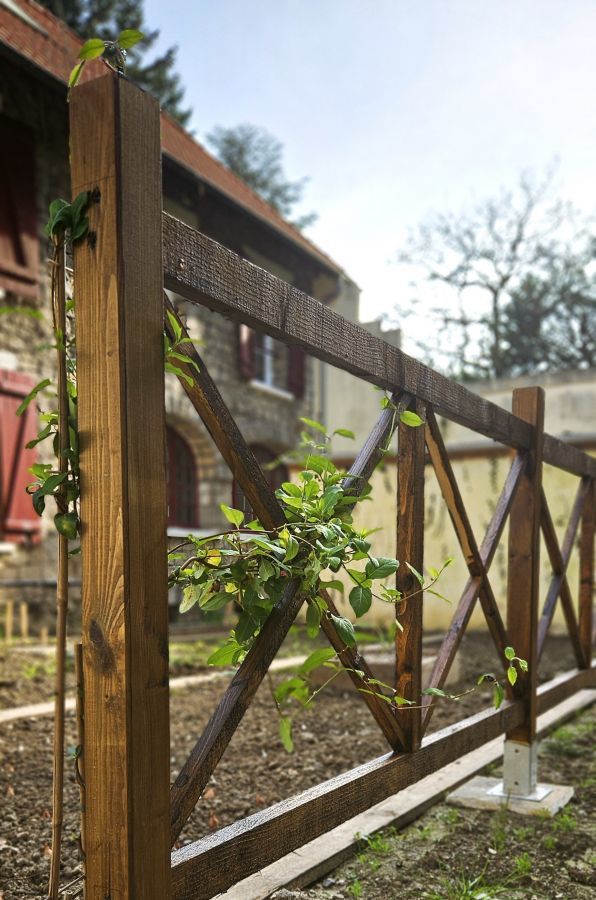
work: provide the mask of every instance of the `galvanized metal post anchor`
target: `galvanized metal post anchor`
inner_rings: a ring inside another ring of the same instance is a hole
[[[503,779],[493,788],[488,793],[502,799],[517,798],[529,801],[539,801],[545,798],[553,789],[552,785],[538,784],[537,777],[537,761],[538,741],[527,744],[512,740],[505,740],[504,747]]]
[[[499,779],[492,777],[478,776],[472,779],[448,796],[447,802],[454,805],[483,809],[497,809],[504,805],[513,812],[528,815],[546,815],[553,816],[569,802],[574,792],[574,787],[539,783],[537,779],[537,762],[538,740],[528,744],[508,739],[504,743],[503,777]]]

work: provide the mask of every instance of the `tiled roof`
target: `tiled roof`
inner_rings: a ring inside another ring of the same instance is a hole
[[[66,83],[79,51],[82,42],[65,24],[32,0],[0,0],[0,41],[41,69],[60,81]],[[202,180],[209,184],[286,237],[296,245],[335,272],[342,271],[340,267],[293,226],[287,222],[270,206],[240,179],[220,163],[189,135],[166,113],[162,112],[162,150],[191,170]],[[86,77],[92,77],[93,67],[87,66]]]

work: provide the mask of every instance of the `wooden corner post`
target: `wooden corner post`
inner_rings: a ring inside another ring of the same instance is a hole
[[[509,527],[507,610],[507,630],[517,656],[528,661],[528,672],[519,674],[522,701],[525,709],[524,720],[520,725],[507,733],[505,744],[503,786],[504,793],[528,797],[535,793],[537,782],[537,745],[536,738],[538,652],[537,648],[540,560],[540,537],[544,408],[544,391],[538,387],[516,389],[513,393],[512,414],[533,426],[532,442],[527,454],[525,468],[511,507]]]
[[[412,751],[419,749],[421,738],[421,721],[423,601],[421,586],[406,564],[410,564],[419,573],[423,572],[425,439],[423,426],[410,426],[400,421],[398,426],[397,485],[397,558],[400,563],[396,578],[396,586],[403,598],[396,606],[396,621],[398,626],[395,639],[396,657],[396,694],[415,703],[411,711],[404,707],[398,708],[396,713],[403,728],[406,742],[403,750]],[[410,406],[410,410],[424,418],[425,412],[424,405],[416,399]]]
[[[82,606],[85,701],[84,763],[86,786],[86,897],[90,900],[163,900],[170,896],[168,659],[162,262],[161,219],[160,115],[157,102],[120,76],[110,74],[75,88],[71,103],[71,167],[73,196],[84,190],[96,192],[89,211],[90,233],[75,249],[75,289],[77,320],[77,371],[79,400],[83,589]]]

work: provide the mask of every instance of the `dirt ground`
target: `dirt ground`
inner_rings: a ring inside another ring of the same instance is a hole
[[[305,713],[295,722],[295,752],[289,756],[279,742],[277,714],[266,681],[231,743],[180,839],[185,843],[387,751],[387,745],[362,700],[355,692],[330,688],[321,694],[313,710]],[[505,839],[491,837],[496,826],[482,814],[434,810],[403,835],[387,838],[391,849],[367,849],[362,871],[349,869],[333,878],[333,883],[306,897],[489,897],[502,895],[486,893],[419,893],[458,875],[464,857],[472,872],[482,873],[485,860],[489,865],[482,878],[506,877],[496,866],[502,859],[502,847],[513,847],[517,858],[529,852],[532,866],[537,865],[529,836],[514,836],[526,823],[524,819],[503,827]],[[4,805],[0,826],[0,900],[43,897],[48,875],[51,832],[52,721],[46,717],[5,723],[0,734],[0,790]],[[508,896],[583,898],[594,895],[586,879],[584,855],[594,838],[593,822],[588,818],[590,794],[594,801],[594,785],[587,783],[587,733],[564,744],[576,749],[546,752],[542,776],[577,785],[577,794],[570,814],[562,813],[563,826],[541,822],[534,825],[543,863],[563,869],[563,894],[521,893],[534,877],[534,868],[507,887]],[[225,680],[171,693],[171,764],[174,779],[224,689]],[[0,700],[3,707],[49,699],[52,691],[52,664],[38,660],[12,650],[0,660]],[[80,896],[79,799],[71,762],[67,762],[68,772],[65,801],[65,828],[62,871],[63,886],[74,882],[65,896]],[[479,673],[496,667],[496,656],[483,636],[468,636],[462,646],[462,686],[468,687]],[[455,703],[441,703],[432,721],[433,730],[460,719],[487,704],[487,694],[474,693]],[[552,640],[541,675],[544,680],[574,665],[566,640]],[[67,718],[67,746],[76,745],[73,716]],[[416,844],[419,864],[410,864],[409,845]],[[193,669],[192,653],[180,665],[185,673]],[[433,873],[416,887],[421,871]],[[491,840],[498,842],[496,857],[492,852]],[[514,866],[528,867],[525,859]]]
[[[516,900],[522,898],[539,900],[592,900],[596,895],[596,779],[594,740],[596,729],[596,707],[592,707],[576,718],[560,727],[542,743],[540,755],[540,777],[542,781],[575,786],[575,795],[569,805],[552,819],[521,816],[509,812],[505,806],[497,812],[481,812],[439,804],[401,832],[390,829],[362,838],[360,851],[354,859],[328,876],[313,888],[303,891],[278,891],[272,896],[279,900],[352,900],[359,897],[368,900],[418,900],[423,897],[432,900]],[[494,767],[491,774],[500,774],[500,767]]]

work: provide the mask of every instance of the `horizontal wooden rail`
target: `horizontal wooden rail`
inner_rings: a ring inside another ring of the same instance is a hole
[[[257,328],[287,343],[301,346],[311,355],[390,391],[404,391],[434,407],[436,413],[510,447],[526,449],[531,446],[532,426],[493,403],[482,398],[347,320],[303,292],[263,270],[164,212],[163,226],[164,286],[192,302],[197,302],[236,320]],[[548,435],[544,439],[544,461],[577,475],[596,475],[596,460],[574,447]]]
[[[479,747],[524,720],[522,701],[504,704],[500,710],[487,710],[440,731],[426,739],[418,751],[401,755],[387,754],[245,819],[174,852],[172,858],[173,900],[206,900],[263,867],[451,762],[463,754]],[[538,692],[538,709],[542,713],[577,691],[596,684],[596,669],[574,670],[542,686]],[[205,876],[207,870],[211,874],[207,885]]]

